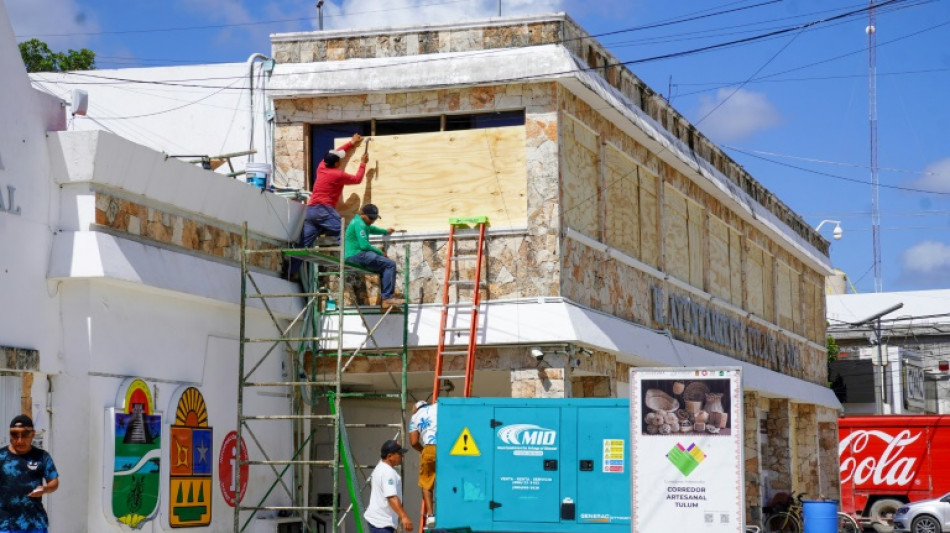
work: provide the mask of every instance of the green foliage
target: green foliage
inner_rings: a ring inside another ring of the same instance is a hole
[[[53,52],[45,42],[35,38],[18,44],[21,56],[28,72],[57,72],[95,69],[95,52],[85,48],[78,50],[69,49],[65,52]]]
[[[827,366],[827,376],[830,378],[832,363],[838,359],[840,349],[834,337],[829,334],[826,338]],[[832,387],[832,383],[829,381],[829,387]]]

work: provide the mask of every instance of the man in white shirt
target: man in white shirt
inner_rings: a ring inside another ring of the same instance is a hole
[[[418,484],[422,491],[423,500],[425,504],[426,520],[425,527],[431,527],[435,525],[434,508],[434,493],[436,458],[437,404],[428,404],[425,400],[421,400],[415,404],[409,427],[410,443],[413,448],[420,452],[420,463],[418,479]]]
[[[401,477],[394,467],[402,465],[403,455],[409,450],[404,448],[396,440],[388,440],[381,446],[381,459],[371,475],[371,498],[364,516],[369,525],[370,533],[394,533],[401,522],[402,528],[408,532],[413,530],[413,525],[402,505],[402,490]]]

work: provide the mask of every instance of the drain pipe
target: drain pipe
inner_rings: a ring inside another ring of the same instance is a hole
[[[249,82],[249,132],[249,150],[254,150],[254,63],[258,61],[262,62],[273,61],[262,53],[252,53],[246,61],[248,66]],[[254,162],[254,153],[248,155],[248,162]]]

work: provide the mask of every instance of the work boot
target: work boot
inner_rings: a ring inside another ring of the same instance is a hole
[[[383,311],[390,310],[397,311],[401,311],[404,304],[406,300],[395,298],[390,298],[388,299],[384,299],[381,303],[381,307]]]
[[[334,237],[326,236],[322,236],[316,238],[314,242],[314,246],[321,247],[326,247],[339,246],[340,242],[338,238]]]

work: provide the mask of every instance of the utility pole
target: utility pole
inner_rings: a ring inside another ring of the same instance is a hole
[[[318,11],[318,29],[322,32],[324,28],[323,17],[323,11],[322,9],[324,4],[324,0],[317,0],[316,7]]]
[[[881,238],[879,196],[878,148],[877,102],[876,91],[876,18],[874,0],[869,0],[867,35],[868,43],[868,88],[869,110],[870,160],[871,183],[872,187],[871,204],[873,252],[873,265],[875,292],[879,293],[883,291],[881,256]]]
[[[877,358],[872,364],[875,369],[873,380],[877,382],[880,373],[880,391],[875,391],[876,409],[876,414],[880,415],[883,414],[883,402],[886,389],[886,367],[888,362],[883,353],[883,341],[881,331],[881,317],[902,308],[904,303],[900,302],[884,310],[874,314],[858,322],[851,323],[852,326],[861,326],[867,324],[874,329],[877,348]],[[876,370],[880,365],[881,371]]]

